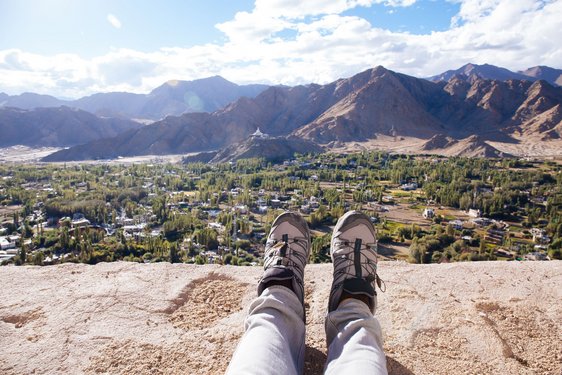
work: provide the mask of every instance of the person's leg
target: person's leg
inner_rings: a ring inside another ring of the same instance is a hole
[[[274,285],[265,289],[261,295],[252,302],[245,324],[246,331],[239,344],[231,360],[227,374],[301,374],[304,362],[305,338],[305,325],[303,319],[303,306],[294,292],[283,286]]]
[[[386,360],[383,350],[383,344],[380,324],[374,316],[369,308],[364,302],[353,298],[342,301],[337,309],[329,313],[326,319],[326,333],[329,344],[328,355],[324,374],[386,374]]]
[[[334,268],[334,275],[325,325],[328,345],[328,356],[325,368],[325,374],[353,373],[386,374],[386,359],[383,351],[381,327],[373,315],[376,305],[375,285],[378,277],[377,272],[376,233],[367,216],[357,211],[350,211],[340,218],[334,229],[331,242],[331,255]]]
[[[307,224],[300,215],[286,212],[280,215],[273,223],[266,245],[264,263],[264,274],[258,285],[258,296],[251,305],[245,324],[246,330],[232,358],[226,374],[301,374],[304,367],[305,336],[304,289],[303,277],[310,250],[310,235]]]

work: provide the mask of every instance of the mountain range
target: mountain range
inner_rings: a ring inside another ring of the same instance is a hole
[[[172,154],[216,150],[244,141],[258,128],[272,136],[292,136],[318,143],[329,149],[348,144],[375,142],[385,138],[416,140],[410,148],[411,152],[437,152],[438,148],[430,150],[423,143],[438,135],[466,141],[465,149],[480,149],[485,146],[484,156],[511,152],[494,149],[490,142],[508,145],[530,140],[537,142],[558,140],[562,134],[562,118],[560,112],[562,89],[543,80],[536,81],[509,79],[505,81],[455,74],[447,81],[433,82],[394,72],[377,66],[347,79],[341,79],[326,85],[313,84],[293,87],[270,87],[253,99],[244,97],[213,113],[189,113],[176,117],[169,117],[154,124],[124,133],[113,138],[100,140],[57,152],[47,157],[45,161],[78,160],[150,154]]]
[[[478,78],[505,81],[506,80],[527,80],[529,81],[544,80],[553,85],[562,86],[562,70],[544,66],[538,66],[527,69],[523,71],[513,72],[507,69],[487,64],[480,65],[469,63],[456,70],[450,70],[435,76],[430,77],[427,79],[434,82],[447,81],[456,76],[463,76],[467,79],[471,79]]]
[[[113,137],[126,131],[141,128],[141,124],[127,119],[101,118],[82,110],[62,106],[57,108],[39,108],[31,110],[10,107],[0,109],[0,147],[7,147],[15,145],[22,145],[34,147],[67,147],[86,143],[97,139]]]
[[[201,80],[198,98],[206,98],[204,103],[223,103],[217,97],[227,100],[223,92],[230,92],[236,99],[214,111],[187,112],[177,116],[170,115],[150,125],[131,127],[113,136],[103,137],[48,155],[44,161],[57,161],[115,158],[121,156],[180,154],[221,150],[220,160],[228,160],[223,150],[231,150],[233,159],[248,150],[257,155],[272,147],[266,142],[246,144],[249,136],[259,128],[275,140],[276,150],[287,138],[305,140],[309,148],[342,151],[373,148],[405,152],[476,156],[489,156],[562,154],[562,116],[561,112],[562,88],[557,85],[561,71],[543,66],[515,73],[502,68],[485,65],[468,64],[456,71],[446,72],[430,79],[420,79],[379,67],[324,85],[313,84],[290,87],[237,86],[219,77]],[[193,83],[169,82],[148,94],[158,98],[187,96],[185,86],[193,87]],[[175,99],[167,103],[163,98],[157,108],[174,108]],[[255,97],[240,94],[241,87],[259,92]],[[116,108],[119,93],[113,93]]]
[[[12,96],[0,92],[0,107],[15,107],[23,109],[33,109],[41,107],[53,107],[66,106],[84,110],[100,116],[148,120],[158,120],[170,115],[175,116],[191,112],[212,112],[243,96],[254,97],[270,86],[262,85],[238,85],[218,76],[191,81],[171,80],[153,90],[148,94],[137,94],[121,92],[100,93],[74,100],[61,100],[51,96],[28,93]]]

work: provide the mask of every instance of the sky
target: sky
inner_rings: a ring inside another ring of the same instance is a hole
[[[418,77],[432,76],[468,63],[497,65],[516,71],[539,65],[562,68],[562,0],[198,0],[0,0],[0,91],[12,95],[28,92],[53,95],[60,98],[76,98],[99,92],[121,91],[147,93],[169,80],[192,80],[218,75],[238,84],[260,83],[292,85],[314,83],[324,84],[381,65],[388,69]]]

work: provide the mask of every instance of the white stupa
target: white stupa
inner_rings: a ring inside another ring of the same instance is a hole
[[[249,137],[254,138],[263,138],[261,139],[269,138],[269,135],[265,133],[262,132],[259,127],[258,127],[256,131]]]

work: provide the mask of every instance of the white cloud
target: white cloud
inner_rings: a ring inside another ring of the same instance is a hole
[[[412,5],[416,3],[417,0],[375,0],[374,3],[382,4],[386,6],[399,7],[407,7]]]
[[[122,27],[121,21],[114,15],[112,14],[108,14],[107,16],[107,20],[114,28],[119,29]]]
[[[413,0],[307,0],[302,7],[297,6],[297,0],[257,0],[253,12],[239,12],[232,20],[216,26],[225,34],[227,41],[221,44],[208,44],[185,48],[163,48],[148,53],[125,49],[116,49],[90,60],[71,54],[45,56],[14,49],[0,51],[0,91],[11,93],[30,91],[52,94],[64,97],[74,97],[102,91],[147,92],[170,79],[195,79],[219,74],[237,83],[266,83],[291,85],[314,82],[325,83],[380,65],[399,72],[422,77],[459,67],[467,62],[492,64],[516,70],[542,64],[562,69],[562,50],[559,45],[559,32],[562,28],[562,0],[539,1],[527,0],[449,0],[460,2],[460,9],[449,30],[416,35],[403,32],[393,32],[375,27],[366,20],[357,16],[345,16],[340,13],[353,7],[382,2],[389,6],[405,6],[413,4]]]
[[[256,0],[253,14],[260,15],[268,15],[272,17],[281,17],[291,19],[295,19],[302,18],[306,16],[311,16],[329,14],[338,14],[347,10],[360,6],[370,6],[375,0],[308,0],[304,1],[300,0]]]

